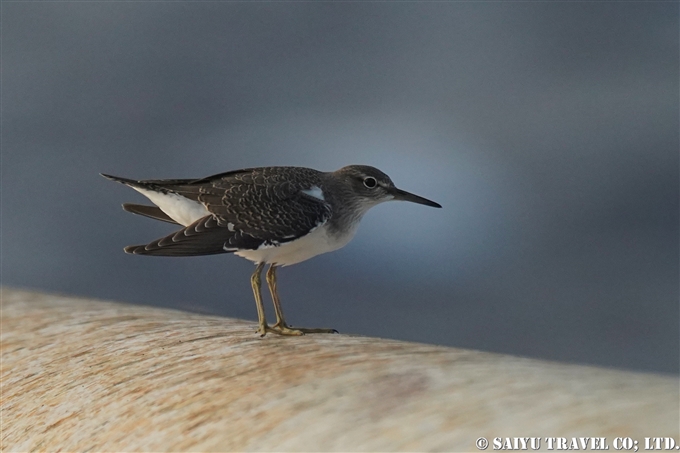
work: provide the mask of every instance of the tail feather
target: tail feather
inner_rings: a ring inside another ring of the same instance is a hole
[[[118,177],[102,173],[100,173],[100,175],[110,180],[121,183],[127,185],[138,185],[142,182],[140,181],[136,181],[131,179],[120,177]]]
[[[197,220],[190,225],[168,236],[156,240],[144,245],[125,246],[124,251],[129,254],[160,256],[197,256],[230,253],[235,250],[225,250],[224,245],[232,233],[226,228],[220,227],[216,219],[206,211],[207,215]],[[161,196],[169,192],[180,195],[181,188],[197,180],[187,179],[163,180],[134,180],[101,173],[102,176],[108,179],[128,186],[139,191],[156,203],[155,198],[144,192],[160,192]],[[125,203],[122,209],[132,213],[175,224],[180,224],[166,214],[160,207]],[[192,188],[188,193],[197,196],[200,191]],[[190,214],[197,214],[195,206],[189,206]],[[189,205],[196,200],[189,196],[186,201]]]
[[[155,206],[151,206],[128,203],[124,203],[122,206],[125,211],[135,214],[166,222],[179,225],[176,221],[171,218],[164,212],[159,208]]]
[[[176,185],[184,185],[192,183],[197,179],[175,179],[153,180],[136,180],[100,173],[100,175],[110,180],[124,184],[133,187],[139,187],[146,188],[155,186],[169,189]]]

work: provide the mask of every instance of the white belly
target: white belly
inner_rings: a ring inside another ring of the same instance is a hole
[[[346,245],[353,237],[356,231],[357,224],[346,233],[339,236],[328,234],[327,226],[323,225],[317,228],[307,235],[299,239],[276,246],[269,246],[256,250],[241,250],[233,252],[237,255],[258,263],[262,262],[269,263],[275,263],[281,266],[292,265],[306,260],[318,255],[336,250]]]

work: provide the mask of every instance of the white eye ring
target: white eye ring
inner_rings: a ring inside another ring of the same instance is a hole
[[[369,177],[364,178],[363,182],[365,186],[366,187],[370,189],[376,188],[378,184],[376,178],[372,177],[369,176]]]

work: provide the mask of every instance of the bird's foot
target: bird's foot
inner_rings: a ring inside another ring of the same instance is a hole
[[[280,320],[270,327],[279,331],[278,333],[285,335],[300,335],[314,333],[338,333],[338,331],[334,329],[320,328],[295,328],[285,323],[285,321]]]
[[[284,323],[278,323],[271,326],[265,324],[259,326],[257,332],[261,337],[265,336],[267,332],[274,333],[280,335],[295,336],[299,336],[304,335],[304,332],[300,330],[291,328]]]
[[[277,321],[271,328],[277,328],[291,330],[299,332],[303,334],[312,333],[339,333],[336,329],[318,328],[294,328],[291,326],[286,324],[285,321]]]
[[[338,330],[330,328],[299,328],[296,330],[298,330],[306,334],[309,333],[335,333],[335,334],[339,333]]]
[[[299,329],[294,329],[286,324],[285,322],[278,322],[271,326],[272,331],[278,334],[282,335],[299,336],[304,335],[305,332]]]

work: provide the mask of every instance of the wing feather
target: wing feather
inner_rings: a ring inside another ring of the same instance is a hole
[[[159,256],[194,256],[227,253],[235,250],[225,250],[224,245],[228,241],[230,232],[218,226],[212,215],[198,220],[192,224],[176,232],[145,245],[129,246],[125,248],[126,253]]]
[[[264,246],[277,246],[303,236],[328,221],[332,213],[329,203],[306,195],[301,191],[310,189],[310,184],[322,187],[321,173],[315,170],[287,167],[266,167],[225,173],[197,180],[167,180],[137,181],[136,184],[148,184],[159,190],[176,193],[189,199],[202,203],[211,214],[172,234],[143,246],[133,246],[125,248],[128,253],[164,256],[187,256],[226,253],[238,250],[254,250]]]

